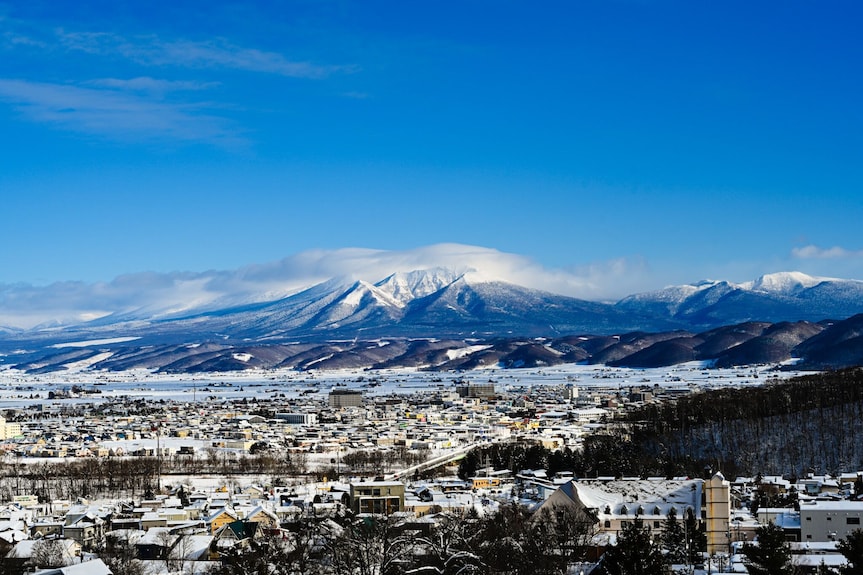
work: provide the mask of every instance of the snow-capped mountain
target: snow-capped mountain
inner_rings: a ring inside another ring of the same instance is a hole
[[[736,284],[725,281],[707,281],[685,286],[674,286],[657,291],[629,296],[616,304],[618,309],[678,322],[688,328],[707,328],[750,321],[779,321],[843,319],[863,311],[863,281],[813,277],[799,272],[782,272],[762,276],[754,281]]]
[[[182,311],[182,305],[171,312],[142,308],[132,311],[127,308],[92,321],[41,329],[0,331],[0,352],[81,340],[101,340],[107,338],[135,338],[136,345],[216,342],[275,343],[290,341],[313,342],[383,338],[433,338],[558,337],[577,334],[605,335],[635,332],[701,331],[744,322],[764,322],[841,320],[863,312],[863,281],[811,277],[797,272],[772,274],[739,285],[725,281],[708,281],[629,296],[615,304],[588,301],[532,289],[493,279],[471,270],[461,274],[441,267],[391,274],[375,282],[344,277],[334,278],[268,302],[252,294],[250,303],[216,308],[211,302]]]
[[[377,288],[388,294],[394,299],[405,304],[414,299],[435,293],[458,279],[460,275],[453,271],[445,268],[435,268],[427,270],[417,270],[405,273],[399,272],[395,273],[375,284]]]
[[[805,289],[811,288],[825,282],[833,282],[840,281],[833,278],[827,278],[815,277],[799,272],[777,272],[779,273],[766,274],[751,282],[746,282],[739,285],[743,289],[792,296]]]
[[[470,369],[492,365],[507,367],[550,365],[563,362],[584,361],[634,367],[659,366],[694,360],[712,360],[718,365],[783,362],[795,356],[819,367],[863,364],[859,331],[863,315],[863,282],[813,277],[798,273],[771,274],[739,285],[724,281],[707,281],[630,296],[614,304],[592,302],[522,287],[473,272],[457,273],[441,268],[390,274],[377,282],[338,277],[276,299],[214,308],[211,302],[185,311],[123,310],[86,323],[31,330],[0,330],[0,362],[33,372],[66,369],[117,369],[142,368],[181,372],[283,367],[306,369],[385,367],[419,367],[441,369]]]

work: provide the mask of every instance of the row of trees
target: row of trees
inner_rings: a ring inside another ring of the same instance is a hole
[[[486,516],[473,511],[440,514],[434,522],[407,519],[401,516],[340,515],[333,517],[306,517],[280,530],[269,530],[251,541],[250,545],[221,549],[221,559],[218,565],[210,569],[210,575],[345,575],[472,575],[506,573],[512,575],[563,575],[571,564],[588,556],[595,523],[567,514],[532,514],[520,506],[508,505]],[[100,555],[116,575],[142,575],[145,566],[128,546],[115,546]],[[165,554],[165,569],[179,571],[183,566]]]
[[[563,506],[532,513],[522,506],[511,503],[483,516],[474,511],[439,514],[435,523],[382,516],[352,516],[323,520],[306,520],[295,525],[286,537],[257,541],[250,551],[228,555],[213,573],[219,575],[266,573],[273,575],[315,574],[388,575],[454,575],[458,574],[561,575],[570,571],[574,563],[595,562],[604,550],[596,538],[596,518]],[[672,513],[666,519],[660,531],[653,531],[639,520],[624,525],[616,544],[605,553],[600,564],[608,575],[629,573],[664,574],[670,564],[695,563],[706,546],[704,531],[697,519],[691,515],[682,521]]]
[[[135,498],[158,490],[161,476],[180,475],[211,475],[226,477],[255,475],[273,485],[283,485],[287,478],[313,475],[334,478],[340,472],[379,474],[382,469],[407,467],[428,459],[427,450],[409,450],[403,447],[354,451],[343,456],[340,462],[334,461],[324,469],[310,469],[307,453],[265,446],[256,448],[248,455],[209,447],[199,454],[175,454],[163,457],[146,456],[86,458],[67,460],[28,462],[25,458],[7,455],[0,463],[0,499],[11,500],[15,495],[36,494],[44,501],[55,499],[73,499],[78,497],[122,499]]]

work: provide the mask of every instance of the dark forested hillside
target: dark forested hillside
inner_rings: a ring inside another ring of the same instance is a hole
[[[566,450],[551,452],[541,447],[512,444],[497,444],[473,451],[461,462],[460,475],[469,477],[484,461],[497,468],[508,467],[512,470],[546,468],[550,474],[569,470],[579,477],[639,475],[644,476],[702,476],[706,470],[722,470],[727,476],[766,474],[799,475],[809,470],[833,473],[863,469],[863,386],[863,369],[855,368],[806,376],[783,382],[774,382],[758,387],[712,390],[687,396],[673,402],[648,405],[628,413],[623,419],[610,423],[606,432],[588,436],[581,451]]]
[[[781,383],[770,383],[761,387],[717,390],[692,395],[673,402],[646,406],[626,418],[634,425],[632,439],[644,453],[673,467],[702,464],[748,474],[757,473],[796,474],[811,469],[835,471],[863,468],[863,375],[860,368],[809,375]]]

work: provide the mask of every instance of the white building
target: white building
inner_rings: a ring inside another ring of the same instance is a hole
[[[800,509],[801,534],[802,542],[821,541],[833,541],[842,539],[855,530],[863,528],[863,501],[827,500],[817,500],[809,502],[801,502]]]

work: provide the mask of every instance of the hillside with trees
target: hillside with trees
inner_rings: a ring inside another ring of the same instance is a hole
[[[466,478],[487,462],[497,469],[545,469],[551,474],[561,471],[571,471],[578,477],[615,476],[702,476],[707,469],[721,470],[729,476],[765,474],[800,475],[810,470],[834,473],[845,470],[863,468],[863,445],[858,438],[863,436],[863,369],[820,373],[757,387],[730,388],[701,392],[675,400],[645,405],[609,422],[606,431],[585,438],[582,449],[550,451],[541,447],[516,444],[495,444],[470,452],[460,465],[460,475]]]

